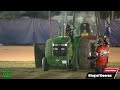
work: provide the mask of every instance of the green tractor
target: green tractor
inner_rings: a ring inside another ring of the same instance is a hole
[[[59,36],[54,36],[54,37],[47,40],[45,48],[45,57],[42,58],[42,67],[44,71],[47,71],[52,68],[67,69],[71,69],[76,70],[82,68],[90,68],[90,62],[87,58],[92,51],[94,52],[95,47],[94,46],[96,39],[94,37],[96,37],[96,35],[91,35],[90,28],[90,26],[88,22],[83,22],[79,25],[76,24],[78,27],[80,26],[80,29],[76,28],[71,29],[67,31],[67,23],[64,23],[63,31],[62,29]],[[73,21],[75,25],[76,20],[75,14],[74,12]],[[65,17],[67,17],[66,15]],[[91,38],[92,36],[93,38]],[[94,40],[92,39],[94,38]]]
[[[69,36],[64,36],[66,37],[60,36],[56,36],[56,37],[49,39],[46,43],[45,52],[45,56],[42,60],[42,64],[44,71],[48,70],[50,68],[68,68],[70,64],[72,55],[72,44]]]

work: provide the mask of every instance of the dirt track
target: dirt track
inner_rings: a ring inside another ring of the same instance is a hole
[[[116,47],[118,48],[110,48],[110,49],[109,62],[120,62],[120,48]]]
[[[34,50],[33,46],[0,46],[0,61],[34,61]],[[109,62],[120,62],[120,48],[110,48],[110,51]]]
[[[34,50],[33,46],[0,46],[0,61],[34,61]]]
[[[33,61],[31,62],[0,62],[0,78],[4,78],[3,77],[2,73],[4,69],[10,70],[11,72],[11,78],[16,79],[85,79],[86,76],[88,72],[92,72],[95,70],[80,70],[76,72],[64,70],[51,70],[48,72],[44,72],[42,69],[38,68],[33,68],[35,67],[34,56],[34,50],[33,46],[0,46],[0,61]],[[112,62],[107,66],[112,67],[120,67],[120,48],[110,48],[110,53],[109,62]],[[117,76],[118,80],[120,78],[120,74],[118,74]],[[116,63],[111,63],[113,62],[118,62]],[[13,67],[15,68],[10,68]]]

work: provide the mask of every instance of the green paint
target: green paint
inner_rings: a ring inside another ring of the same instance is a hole
[[[64,37],[58,36],[56,37],[54,37],[53,42],[55,44],[62,44],[60,43],[64,44],[66,43],[70,40],[69,36]]]
[[[10,78],[11,78],[10,72],[12,71],[8,70],[3,70],[3,78],[7,79]]]
[[[47,58],[47,62],[49,65],[49,67],[65,67],[65,64],[62,64],[62,61],[65,60],[66,60],[68,64],[69,62],[70,61],[73,54],[71,53],[73,53],[72,48],[72,44],[69,36],[61,37],[62,36],[57,36],[53,38],[52,38],[48,40],[47,39],[45,50],[45,57]],[[53,50],[52,43],[57,44],[67,44],[68,52],[67,50],[67,55],[63,56],[54,56],[53,54]]]

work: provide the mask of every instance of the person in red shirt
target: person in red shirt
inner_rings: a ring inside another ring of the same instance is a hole
[[[96,61],[96,65],[95,72],[97,73],[101,73],[105,70],[103,69],[107,67],[107,62],[109,50],[108,46],[105,44],[104,43],[104,39],[101,37],[99,41],[99,45],[96,49],[96,54],[97,56]]]

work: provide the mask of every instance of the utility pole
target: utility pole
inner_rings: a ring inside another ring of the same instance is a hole
[[[96,22],[97,30],[97,34],[99,37],[100,33],[99,27],[100,19],[100,12],[99,11],[95,11]]]
[[[66,11],[62,11],[65,13],[61,16],[63,16],[63,33],[62,31],[63,38],[65,36],[67,23],[67,12]]]
[[[111,20],[115,19],[114,18],[114,11],[112,11],[112,16]]]
[[[73,22],[73,26],[75,29],[75,15],[76,11],[73,11],[73,19],[72,24]]]
[[[63,37],[65,36],[66,32],[67,20],[67,12],[65,10],[64,22],[64,26]]]

